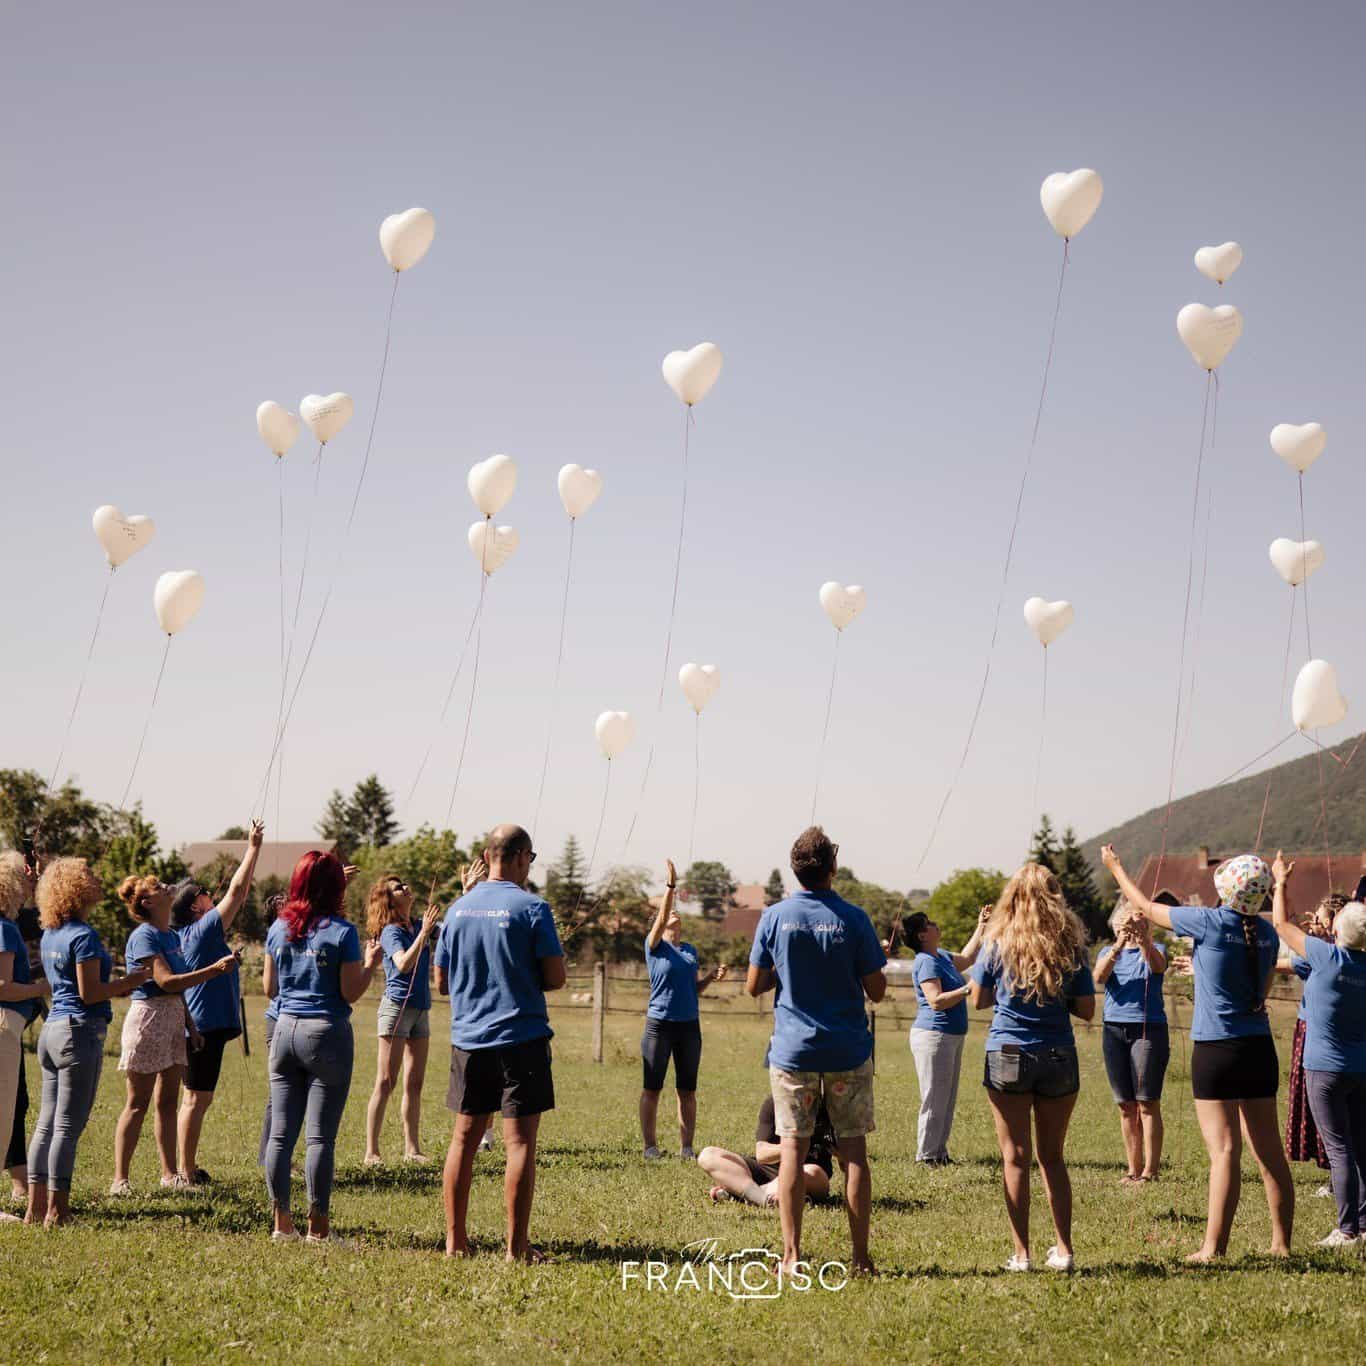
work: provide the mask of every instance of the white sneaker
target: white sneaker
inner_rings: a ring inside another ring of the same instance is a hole
[[[486,1131],[480,1141],[477,1147],[477,1151],[482,1152],[486,1152],[491,1150],[493,1146],[492,1131]]]
[[[1359,1238],[1345,1233],[1339,1228],[1334,1228],[1326,1237],[1320,1240],[1317,1245],[1324,1248],[1334,1249],[1341,1248],[1357,1248],[1360,1242]]]
[[[1013,1254],[1004,1266],[1004,1270],[1008,1272],[1028,1272],[1033,1268],[1030,1258]]]
[[[354,1250],[359,1248],[360,1243],[356,1240],[344,1237],[334,1230],[330,1230],[326,1235],[316,1235],[310,1232],[305,1237],[304,1241],[308,1244],[326,1244],[335,1245]]]
[[[1074,1272],[1074,1256],[1070,1254],[1064,1254],[1054,1245],[1050,1249],[1046,1259],[1046,1266],[1051,1270],[1067,1273]]]
[[[178,1173],[169,1177],[163,1176],[160,1180],[161,1188],[182,1190],[191,1188],[191,1183],[184,1175]]]
[[[696,1154],[694,1150],[691,1146],[683,1146],[680,1152],[680,1159],[686,1161],[696,1161]]]
[[[133,1196],[134,1192],[129,1181],[125,1180],[115,1180],[111,1185],[109,1189],[109,1195],[116,1197],[128,1197]]]
[[[1319,1199],[1334,1199],[1331,1185],[1325,1184],[1317,1188],[1314,1194],[1314,1198]]]
[[[301,1235],[296,1231],[291,1231],[287,1232],[280,1230],[274,1230],[271,1234],[271,1241],[279,1243],[291,1243],[301,1241]]]
[[[645,1160],[649,1161],[653,1161],[662,1159],[663,1155],[662,1151],[656,1146],[653,1145],[645,1148],[643,1155]]]

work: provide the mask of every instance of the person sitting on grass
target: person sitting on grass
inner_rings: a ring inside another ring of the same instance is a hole
[[[776,1207],[778,1203],[778,1179],[782,1152],[780,1139],[775,1126],[775,1105],[770,1094],[761,1104],[756,1125],[754,1157],[749,1157],[715,1146],[707,1146],[697,1155],[697,1162],[715,1182],[707,1193],[712,1201],[736,1198],[758,1207]],[[816,1114],[815,1127],[802,1169],[806,1201],[812,1201],[828,1197],[837,1143],[826,1106],[822,1103]]]

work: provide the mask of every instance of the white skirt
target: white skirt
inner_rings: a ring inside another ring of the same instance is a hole
[[[184,998],[177,994],[132,1002],[123,1022],[118,1070],[143,1074],[159,1073],[170,1067],[187,1065]]]

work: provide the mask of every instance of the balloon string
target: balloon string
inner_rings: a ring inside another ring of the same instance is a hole
[[[543,761],[531,830],[534,835],[539,826],[539,817],[545,789],[554,730],[564,651],[567,616],[572,570],[576,518],[571,518],[569,539],[555,669]]]
[[[1301,579],[1304,592],[1304,619],[1307,659],[1313,658],[1310,628],[1306,564],[1306,557],[1304,546],[1306,539],[1303,482],[1303,471],[1298,474],[1298,499],[1301,539]]]
[[[277,711],[277,731],[283,720],[288,674],[288,662],[286,642],[286,604],[285,559],[286,522],[285,505],[284,466],[283,457],[277,457],[278,517],[278,572],[280,651],[280,693]],[[276,773],[276,838],[279,838],[283,775],[283,751],[281,746]],[[267,782],[267,795],[269,790],[269,776]]]
[[[1210,786],[1209,791],[1223,786],[1233,781],[1289,742],[1299,732],[1292,730],[1235,770]]]
[[[110,566],[109,574],[106,578],[87,652],[56,760],[45,788],[50,795],[55,789],[56,781],[60,774],[62,763],[87,678],[100,630],[114,572],[114,566]]]
[[[482,612],[480,612],[476,631],[471,683],[469,699],[456,771],[446,814],[446,827],[449,828],[452,814],[462,775],[470,732],[478,679],[482,637]]]
[[[669,665],[679,588],[686,521],[689,461],[689,443],[690,429],[694,420],[692,406],[688,405],[685,411],[680,514],[671,599],[662,670],[652,734],[636,805],[623,846],[623,858],[630,845],[644,801],[651,771],[669,671]]]
[[[1018,489],[1011,530],[1005,554],[994,612],[992,632],[983,673],[962,753],[934,820],[929,836],[917,862],[915,871],[919,872],[934,845],[942,820],[967,761],[982,710],[991,674],[992,660],[998,639],[1000,619],[1027,485],[1042,418],[1054,351],[1069,255],[1069,240],[1065,239],[1046,356],[1033,425]]]
[[[825,711],[823,730],[818,751],[815,782],[811,807],[810,826],[815,824],[817,804],[823,772],[824,757],[831,718],[839,655],[839,646],[843,630],[837,630]]]
[[[311,538],[317,514],[322,466],[325,444],[320,442],[314,462],[314,476],[309,514],[306,525],[302,559],[284,666],[286,679],[290,669],[297,633],[302,600],[311,551]],[[283,688],[279,714],[283,716]]]
[[[1170,755],[1169,780],[1159,857],[1154,872],[1154,880],[1150,895],[1155,895],[1166,853],[1173,800],[1181,725],[1182,698],[1193,586],[1196,542],[1202,470],[1214,372],[1210,369],[1207,373],[1195,474],[1189,541],[1188,563],[1179,658],[1175,713]]]
[[[150,704],[128,779],[119,802],[119,811],[125,809],[143,751],[165,671],[171,643],[173,637],[168,633]]]
[[[258,792],[256,806],[263,806],[268,789],[270,774],[281,746],[317,643],[344,560],[370,458],[378,420],[391,343],[392,322],[398,285],[398,271],[395,277],[387,312],[384,343],[373,414],[366,446],[350,509],[334,564],[298,675],[295,680],[266,770],[265,780]]]
[[[1207,484],[1205,500],[1206,510],[1202,546],[1202,563],[1200,585],[1195,615],[1191,659],[1191,666],[1184,724],[1178,752],[1178,765],[1183,755],[1192,728],[1194,702],[1201,647],[1208,566],[1212,513],[1213,487]]]
[[[694,788],[688,850],[688,868],[692,866],[694,853],[700,790],[700,722],[701,714],[699,710],[695,714],[694,756]]]
[[[1031,833],[1033,826],[1033,820],[1039,815],[1039,792],[1045,741],[1047,709],[1048,681],[1048,647],[1043,646],[1043,662],[1042,685],[1039,737],[1036,758],[1033,793],[1031,808]]]
[[[1277,712],[1277,726],[1284,714],[1286,693],[1288,682],[1288,669],[1292,647],[1297,595],[1296,587],[1292,585],[1291,602],[1287,628],[1282,677]],[[1263,839],[1265,821],[1268,809],[1272,778],[1268,772],[1263,804],[1253,851],[1260,853]]]
[[[599,818],[588,861],[573,915],[573,920],[566,927],[562,942],[562,947],[571,940],[599,914],[605,902],[606,889],[584,916],[580,917],[579,913],[588,890],[605,822],[612,771],[612,761],[608,758],[606,776]]]
[[[1320,820],[1322,828],[1326,865],[1328,877],[1327,890],[1330,894],[1333,890],[1332,860],[1327,821],[1326,798],[1323,773],[1323,748],[1314,736],[1314,744],[1318,746],[1317,761],[1317,771],[1320,805]]]

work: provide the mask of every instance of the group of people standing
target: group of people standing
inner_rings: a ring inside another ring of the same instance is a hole
[[[1289,1252],[1295,1199],[1275,1106],[1280,1070],[1265,1004],[1280,938],[1306,982],[1291,1085],[1301,1085],[1330,1169],[1339,1222],[1322,1245],[1366,1249],[1366,905],[1345,902],[1307,932],[1290,921],[1285,894],[1294,864],[1240,855],[1215,870],[1218,907],[1167,906],[1142,894],[1108,845],[1101,854],[1122,892],[1113,941],[1091,966],[1084,929],[1048,868],[1028,863],[1013,876],[957,954],[942,947],[939,927],[922,912],[903,921],[919,1008],[909,1035],[920,1088],[917,1160],[947,1165],[970,1008],[991,1012],[982,1077],[1001,1152],[1013,1271],[1031,1270],[1030,1177],[1036,1155],[1056,1236],[1044,1264],[1064,1273],[1075,1268],[1066,1138],[1081,1083],[1072,1019],[1091,1020],[1103,995],[1103,1056],[1125,1143],[1127,1185],[1159,1179],[1163,1140],[1161,1097],[1170,1048],[1161,983],[1168,964],[1153,927],[1190,939],[1195,987],[1191,1074],[1197,1115],[1210,1160],[1208,1221],[1194,1263],[1225,1255],[1238,1202],[1244,1135],[1260,1167],[1271,1216],[1273,1255]],[[508,1258],[537,1259],[529,1234],[540,1116],[555,1106],[546,994],[565,985],[564,953],[550,905],[527,888],[536,853],[525,829],[495,827],[454,905],[415,916],[416,894],[398,876],[379,878],[369,893],[366,942],[344,913],[349,870],[331,853],[305,854],[267,936],[263,973],[270,1086],[260,1149],[276,1241],[335,1241],[329,1220],[336,1140],[355,1065],[350,1013],[383,964],[376,1079],[366,1112],[365,1163],[379,1163],[382,1120],[401,1071],[404,1160],[424,1163],[418,1120],[430,1038],[431,976],[451,1001],[451,1060],[446,1102],[456,1117],[442,1178],[448,1256],[468,1255],[467,1211],[475,1156],[501,1112]],[[83,859],[55,858],[36,881],[42,972],[36,975],[15,916],[36,888],[22,858],[0,855],[0,1122],[13,1113],[22,1148],[22,1032],[51,997],[38,1046],[42,1100],[24,1164],[9,1151],[11,1179],[27,1188],[27,1222],[66,1223],[76,1148],[98,1088],[113,997],[129,996],[119,1059],[128,1094],[115,1131],[113,1195],[130,1193],[129,1167],[149,1108],[165,1187],[203,1186],[212,1179],[198,1164],[199,1137],[219,1079],[224,1047],[241,1029],[238,963],[226,937],[249,892],[264,832],[253,823],[244,857],[221,901],[193,881],[169,887],[152,878],[126,878],[118,892],[134,924],[121,977],[89,917],[104,891]],[[785,1267],[800,1262],[803,1205],[827,1192],[838,1157],[856,1272],[869,1272],[874,1081],[867,1004],[885,996],[887,951],[866,913],[833,892],[839,847],[814,826],[793,843],[790,863],[801,889],[766,909],[753,938],[745,985],[751,996],[774,992],[768,1095],[759,1111],[754,1158],[707,1146],[695,1158],[714,1180],[710,1195],[778,1207]],[[657,1104],[673,1062],[682,1156],[692,1158],[701,1042],[698,995],[727,970],[703,971],[674,905],[676,878],[671,863],[665,896],[644,942],[651,992],[642,1044],[641,1130],[646,1159],[658,1159]],[[302,1134],[307,1221],[302,1233],[292,1216],[291,1163]],[[1258,913],[1274,891],[1270,924]]]

